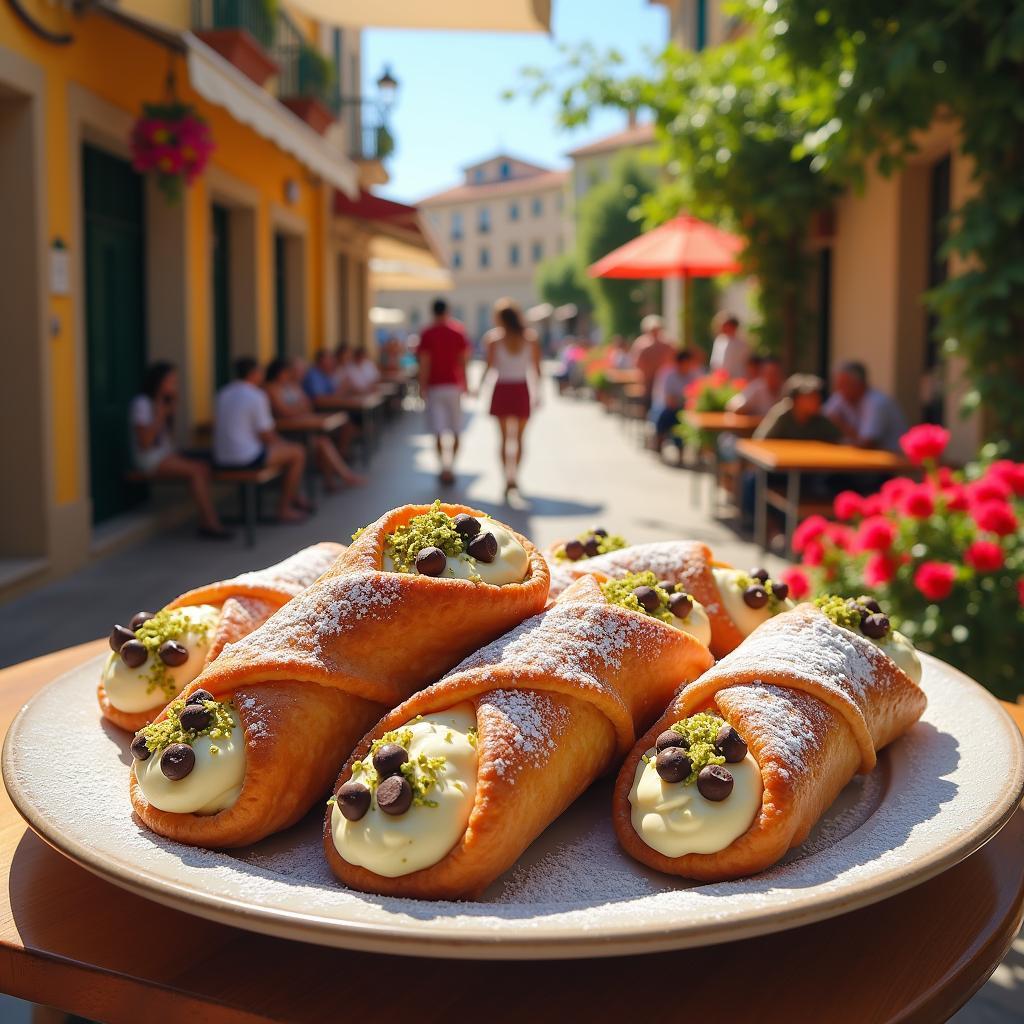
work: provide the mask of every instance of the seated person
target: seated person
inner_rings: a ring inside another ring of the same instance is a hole
[[[692,351],[684,348],[676,351],[671,362],[661,368],[655,375],[652,390],[652,402],[649,417],[655,428],[654,446],[659,452],[667,437],[677,423],[680,410],[684,407],[686,388],[700,375],[695,366],[696,361]]]
[[[905,417],[894,399],[880,391],[870,387],[866,367],[861,362],[849,361],[841,365],[836,372],[833,392],[823,407],[824,413],[839,429],[846,443],[865,448],[879,448],[896,453],[900,452],[899,438],[908,430]]]
[[[334,352],[334,369],[332,375],[336,395],[348,395],[353,393],[349,380],[348,372],[352,364],[352,353],[348,343],[342,342],[336,348]]]
[[[755,439],[810,440],[838,443],[841,439],[840,431],[822,412],[822,394],[824,386],[822,379],[812,374],[795,374],[786,380],[784,388],[785,397],[772,408],[754,432]]]
[[[345,375],[350,390],[356,394],[369,394],[375,391],[380,380],[380,371],[369,355],[364,346],[358,346],[353,352],[352,359],[346,368]]]
[[[775,356],[757,357],[756,375],[748,378],[748,382],[742,391],[729,400],[726,410],[736,413],[764,417],[784,396],[784,380],[782,372],[781,361]]]
[[[267,367],[265,387],[274,417],[278,419],[315,414],[312,402],[298,384],[295,369],[296,360],[277,358]],[[352,471],[327,433],[318,432],[311,435],[312,446],[328,492],[333,493],[337,488],[337,481],[358,487],[366,482],[366,478]]]
[[[301,522],[311,506],[298,494],[306,459],[304,446],[283,439],[276,433],[269,398],[261,387],[263,372],[256,360],[250,357],[241,357],[234,364],[235,379],[221,390],[216,397],[213,445],[214,462],[217,466],[227,469],[257,469],[266,466],[281,467],[284,471],[278,514],[279,522]]]
[[[141,393],[133,398],[129,411],[132,456],[135,469],[149,477],[186,480],[200,515],[199,535],[215,539],[229,538],[231,534],[222,524],[212,501],[210,484],[211,470],[208,463],[177,452],[173,437],[173,425],[178,403],[178,374],[172,363],[160,361],[152,364],[146,369]]]
[[[336,366],[334,354],[326,349],[320,349],[315,354],[313,363],[306,372],[302,380],[302,387],[307,396],[314,402],[318,399],[332,396],[337,392],[334,377]]]

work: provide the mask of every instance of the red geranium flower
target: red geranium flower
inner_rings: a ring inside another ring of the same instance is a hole
[[[893,560],[880,552],[875,552],[868,558],[864,568],[864,578],[869,587],[874,588],[888,584],[894,578],[897,566]]]
[[[917,485],[911,479],[904,477],[896,477],[883,482],[879,494],[886,508],[890,508],[898,506],[907,493]]]
[[[929,561],[921,564],[917,569],[914,575],[914,584],[926,599],[933,601],[941,601],[948,597],[952,591],[956,575],[955,567],[947,562]]]
[[[924,485],[918,485],[907,491],[901,502],[901,510],[908,516],[919,519],[929,518],[934,511],[934,503],[929,488]]]
[[[942,487],[940,494],[947,510],[952,511],[966,511],[969,506],[968,496],[963,485],[955,483]]]
[[[1024,496],[1024,464],[1014,462],[1010,460],[999,460],[989,465],[986,477],[996,479],[1008,486],[1016,496]]]
[[[1017,517],[1009,504],[1001,501],[989,501],[973,507],[972,515],[979,529],[1002,536],[1007,536],[1016,532],[1018,525]]]
[[[967,564],[979,572],[994,572],[1002,568],[1004,561],[1003,550],[997,542],[979,539],[972,542],[965,552],[964,559]]]
[[[1010,486],[1000,478],[992,476],[988,476],[968,483],[965,487],[969,503],[973,506],[988,502],[999,501],[1005,501],[1009,499],[1011,492]]]
[[[834,513],[838,519],[845,522],[860,516],[862,513],[863,497],[852,490],[844,490],[836,495],[833,505]]]
[[[859,547],[862,551],[873,551],[884,552],[891,548],[897,533],[895,524],[890,520],[882,516],[872,516],[861,523],[857,538]]]
[[[811,567],[816,567],[821,565],[824,559],[825,549],[820,540],[815,539],[806,542],[802,554],[802,559],[804,564]]]
[[[811,592],[811,586],[808,574],[798,567],[792,567],[784,570],[780,573],[780,579],[789,586],[789,595],[793,600],[800,601]]]
[[[822,515],[812,515],[803,520],[794,531],[792,541],[793,551],[801,553],[809,542],[816,540],[824,534],[830,524]]]
[[[856,550],[856,531],[850,527],[839,523],[831,523],[823,536],[835,546],[843,551],[852,552]]]
[[[939,426],[931,424],[922,424],[912,428],[900,438],[900,444],[909,459],[919,465],[927,461],[936,461],[942,454],[948,444],[950,437],[949,431]]]
[[[881,493],[866,496],[863,500],[861,508],[861,515],[865,518],[880,515],[889,509],[889,505],[886,499]]]

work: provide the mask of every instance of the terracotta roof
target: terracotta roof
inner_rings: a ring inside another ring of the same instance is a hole
[[[650,123],[643,123],[603,137],[569,151],[567,155],[574,158],[601,153],[631,146],[645,145],[654,142],[654,126]]]
[[[478,184],[464,184],[426,197],[418,201],[417,206],[424,207],[447,203],[488,199],[505,195],[530,194],[563,186],[568,179],[568,171],[548,171],[541,173]]]

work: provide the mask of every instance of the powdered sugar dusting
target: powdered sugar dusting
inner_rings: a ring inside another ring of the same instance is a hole
[[[586,573],[597,572],[613,578],[620,578],[634,572],[651,571],[660,579],[665,579],[688,586],[698,575],[704,572],[706,547],[698,542],[675,540],[635,545],[592,558],[573,562],[553,560],[550,564],[551,572],[550,597],[555,598],[575,580]]]
[[[491,708],[498,713],[501,724],[489,731],[490,742],[500,750],[490,759],[500,777],[508,777],[513,774],[516,766],[529,763],[537,767],[543,766],[547,752],[556,749],[558,734],[568,726],[570,717],[566,707],[551,700],[547,695],[535,691],[495,690],[482,697],[480,704]]]
[[[445,940],[481,941],[481,956],[502,956],[501,938],[535,939],[540,955],[554,928],[600,944],[631,935],[660,936],[668,949],[728,938],[730,928],[754,915],[767,922],[777,914],[798,913],[811,920],[855,905],[855,888],[913,884],[937,850],[967,853],[1018,801],[1023,784],[1019,736],[996,704],[952,669],[924,655],[924,685],[930,702],[922,721],[884,752],[874,773],[849,785],[795,858],[751,879],[692,887],[641,868],[620,852],[609,831],[609,782],[600,781],[538,839],[515,866],[476,903],[426,902],[362,895],[336,884],[327,868],[321,845],[322,808],[318,807],[297,827],[242,851],[201,851],[154,836],[133,819],[128,798],[128,737],[100,721],[92,686],[103,657],[92,660],[39,694],[11,729],[5,765],[6,782],[17,803],[30,807],[41,829],[103,873],[128,870],[167,897],[167,882],[197,890],[224,906],[251,907],[293,923],[299,913],[310,918],[309,940],[357,947],[368,926],[388,930],[395,952],[446,954]],[[53,736],[74,736],[54,759]],[[252,913],[237,920],[242,928],[259,922]],[[533,726],[517,715],[528,739]]]
[[[323,542],[303,549],[276,565],[238,575],[230,582],[239,586],[269,587],[296,595],[304,590],[329,569],[343,549],[341,545],[329,542]]]

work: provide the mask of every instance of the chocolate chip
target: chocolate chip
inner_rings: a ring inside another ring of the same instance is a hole
[[[753,584],[745,588],[742,596],[743,602],[753,609],[760,609],[767,605],[769,598],[767,591],[760,584]]]
[[[391,815],[400,815],[406,812],[412,804],[413,795],[411,787],[406,779],[400,775],[394,775],[381,782],[377,789],[377,800],[378,808],[384,813]]]
[[[213,715],[209,710],[199,704],[187,704],[180,713],[179,718],[182,729],[188,731],[199,732],[209,727],[213,720]]]
[[[190,745],[183,743],[174,743],[165,748],[160,758],[160,770],[170,781],[179,781],[189,775],[195,767],[195,754]]]
[[[481,525],[478,519],[465,513],[460,513],[455,516],[453,520],[454,527],[464,542],[467,542],[480,533]]]
[[[784,601],[788,598],[789,592],[789,585],[783,582],[773,582],[772,587],[772,593],[774,597],[780,601]]]
[[[657,772],[663,781],[671,783],[677,783],[682,781],[692,772],[692,762],[686,750],[680,747],[675,746],[663,749],[656,757],[655,766]]]
[[[748,574],[752,579],[756,579],[763,583],[767,582],[769,580],[770,576],[769,572],[763,567],[754,567]]]
[[[373,756],[372,763],[381,778],[385,778],[396,775],[400,772],[401,766],[409,760],[409,755],[405,748],[396,743],[388,743],[381,746]]]
[[[733,775],[721,765],[706,765],[699,773],[697,779],[697,787],[702,796],[709,801],[718,802],[724,800],[731,794],[734,784]]]
[[[608,536],[608,531],[602,527],[596,527],[591,531],[595,536],[604,538]]]
[[[189,657],[189,652],[179,641],[169,640],[163,643],[158,649],[158,655],[163,662],[170,667],[179,667],[187,662]]]
[[[109,643],[111,650],[116,653],[120,652],[122,646],[126,643],[135,639],[135,635],[132,630],[122,625],[115,625],[112,630],[109,637]]]
[[[156,614],[148,611],[140,611],[133,615],[129,622],[129,628],[133,631],[138,630]]]
[[[145,735],[140,732],[135,735],[130,745],[130,750],[134,759],[141,762],[146,760],[150,757],[152,752],[148,748]]]
[[[857,603],[862,607],[873,613],[880,614],[882,611],[880,604],[876,599],[869,597],[861,597]]]
[[[665,749],[675,747],[687,748],[687,741],[682,735],[670,729],[665,731],[658,735],[655,744],[656,751],[660,752]]]
[[[746,757],[747,751],[747,744],[740,736],[733,726],[725,722],[719,730],[716,736],[715,745],[717,749],[725,758],[728,763],[738,763]]]
[[[599,542],[597,538],[592,536],[587,539],[583,544],[584,551],[587,557],[595,557],[600,553]]]
[[[485,563],[492,563],[496,558],[498,551],[498,543],[496,537],[491,533],[482,533],[473,539],[468,545],[467,552],[472,558]]]
[[[439,577],[443,572],[447,563],[447,557],[442,549],[432,546],[420,550],[415,559],[415,567],[418,573],[433,577]]]
[[[576,561],[582,559],[585,555],[585,551],[582,542],[574,539],[567,542],[564,546],[564,552],[567,558],[572,561]]]
[[[675,591],[676,584],[668,580],[659,580],[657,584],[658,587],[670,594]]]
[[[335,796],[337,806],[344,817],[350,821],[357,821],[364,817],[369,809],[371,801],[371,794],[369,788],[359,782],[349,781],[341,786]]]
[[[140,641],[134,639],[123,644],[119,651],[119,655],[127,666],[131,668],[135,668],[139,667],[145,663],[148,657],[148,651],[145,645]]]
[[[186,705],[201,704],[207,701],[211,701],[215,700],[214,696],[208,691],[204,689],[198,689],[191,694],[185,701]]]
[[[660,607],[660,600],[659,596],[654,588],[647,586],[640,586],[635,588],[632,592],[643,609],[650,613],[656,612]]]
[[[687,595],[683,593],[673,593],[669,598],[669,607],[673,615],[678,618],[684,619],[689,615],[693,608],[693,603],[691,598]]]
[[[889,619],[886,615],[878,613],[872,613],[862,620],[861,627],[862,632],[868,637],[872,639],[882,639],[888,634],[891,628],[891,624]]]

